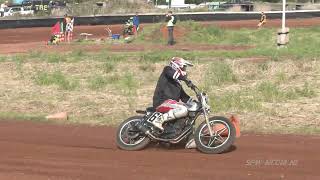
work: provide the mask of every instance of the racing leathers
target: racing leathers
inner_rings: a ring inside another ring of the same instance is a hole
[[[170,66],[166,66],[163,71],[159,78],[154,94],[153,99],[153,106],[155,109],[161,105],[171,109],[167,112],[162,114],[160,117],[153,121],[153,125],[162,130],[163,130],[162,124],[167,121],[173,120],[179,118],[187,116],[188,112],[187,107],[183,104],[192,100],[189,95],[187,95],[182,86],[180,81],[186,81],[186,74],[178,69],[175,69]],[[183,103],[178,102],[182,101]]]

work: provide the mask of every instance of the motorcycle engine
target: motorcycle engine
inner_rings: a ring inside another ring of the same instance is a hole
[[[164,129],[164,131],[161,136],[161,138],[170,139],[171,139],[175,138],[181,134],[185,127],[185,123],[187,119],[185,118],[181,119],[179,119],[174,121],[170,121],[167,123],[163,125]]]

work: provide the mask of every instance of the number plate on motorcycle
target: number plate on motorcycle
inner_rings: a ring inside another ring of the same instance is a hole
[[[147,121],[151,123],[155,120],[159,118],[161,115],[162,114],[158,112],[154,112],[151,116],[152,117],[149,117]]]

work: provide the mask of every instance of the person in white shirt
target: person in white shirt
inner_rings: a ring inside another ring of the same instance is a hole
[[[176,20],[175,17],[176,19],[175,15],[174,17],[172,11],[168,11],[167,15],[166,13],[166,18],[168,33],[168,45],[174,45],[174,38],[173,33]]]
[[[6,2],[0,5],[0,17],[4,16],[4,14],[5,8],[9,7],[7,6],[8,2],[7,0]]]

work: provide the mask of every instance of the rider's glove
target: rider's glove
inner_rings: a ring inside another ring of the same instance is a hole
[[[194,86],[191,80],[187,80],[185,81],[188,87],[192,88]]]
[[[188,101],[187,100],[187,104],[189,104],[193,102],[194,100],[190,97]]]
[[[186,104],[193,105],[194,103],[198,103],[196,99],[195,101],[194,99],[190,97]]]
[[[186,74],[184,75],[180,73],[180,75],[179,79],[186,82],[187,81],[188,81],[187,75]]]

